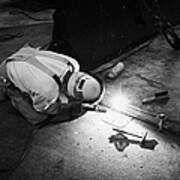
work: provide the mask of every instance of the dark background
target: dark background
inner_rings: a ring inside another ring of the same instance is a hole
[[[72,56],[77,59],[78,59],[83,69],[89,70],[111,60],[115,57],[145,41],[157,32],[153,25],[151,16],[147,9],[142,6],[143,0],[113,0],[109,1],[97,0],[88,1],[78,0],[66,0],[62,1],[54,0],[45,0],[47,1],[39,0],[35,1],[19,0],[12,2],[12,6],[31,11],[39,11],[48,8],[55,8],[56,10],[53,16],[54,18],[54,29],[52,33],[52,40],[59,42],[63,41],[58,47],[52,48],[52,50]],[[161,12],[174,24],[178,24],[180,17],[179,8],[180,10],[180,0],[161,0],[159,1]]]
[[[63,50],[60,46],[59,51],[73,56],[79,60],[83,68],[88,69],[92,69],[106,62],[141,43],[149,38],[156,33],[152,20],[151,15],[145,7],[143,7],[141,0],[118,0],[104,1],[100,0],[86,1],[79,0],[77,1],[67,1],[63,4],[56,2],[56,7],[57,11],[54,15],[55,24],[54,33],[54,39],[58,41],[62,39],[66,39],[66,40],[73,49],[66,46]],[[176,0],[172,1],[168,1],[160,0],[160,8],[162,12],[173,24],[177,24],[180,18],[179,10],[180,8],[180,1]]]

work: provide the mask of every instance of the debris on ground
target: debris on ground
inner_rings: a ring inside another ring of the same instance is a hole
[[[107,79],[113,80],[113,79],[117,78],[119,74],[123,71],[125,67],[124,68],[124,63],[120,62],[119,61],[116,65],[106,72],[105,77]]]

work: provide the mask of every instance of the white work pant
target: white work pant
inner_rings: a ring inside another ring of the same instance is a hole
[[[8,83],[10,84],[8,86],[7,83],[3,82],[2,77],[7,78],[6,76],[7,76],[5,72],[5,64],[3,61],[0,66],[0,101],[6,100],[6,99],[8,96],[14,108],[18,110],[31,124],[36,124],[41,122],[47,119],[49,115],[45,113],[41,113],[34,110],[33,106],[31,105],[31,101],[29,97],[16,88],[12,83]]]

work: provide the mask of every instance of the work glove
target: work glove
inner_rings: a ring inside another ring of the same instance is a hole
[[[82,115],[87,111],[84,110],[82,106],[82,102],[80,101],[72,101],[71,104],[71,114],[74,118],[74,116],[77,117]]]

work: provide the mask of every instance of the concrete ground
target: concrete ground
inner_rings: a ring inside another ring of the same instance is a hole
[[[157,128],[150,125],[143,124],[136,120],[112,111],[109,111],[105,114],[90,112],[79,118],[72,121],[49,126],[43,128],[38,131],[33,138],[26,155],[21,163],[14,171],[0,172],[0,179],[5,180],[71,180],[117,180],[121,179],[126,180],[178,180],[180,176],[180,146],[179,135],[167,132],[162,133],[157,131]],[[176,121],[180,122],[179,115],[180,117],[180,52],[171,49],[161,35],[151,40],[148,46],[147,46],[128,57],[124,59],[125,69],[115,81],[106,81],[106,93],[103,102],[107,104],[111,104],[119,109],[122,108],[122,100],[120,96],[123,94],[128,98],[130,104],[156,113],[165,112],[171,121]],[[8,169],[14,168],[35,128],[33,127],[14,110],[9,102],[2,102],[0,106],[0,171]],[[16,19],[17,27],[10,27],[7,19],[1,27],[0,32],[0,57],[1,61],[23,45],[28,42],[36,46],[42,46],[51,39],[52,23],[43,22],[39,23],[28,20],[19,25],[21,18],[26,18],[17,13],[17,17],[13,20],[14,24]],[[134,141],[129,140],[129,144],[124,151],[120,151],[117,146],[108,139],[117,133],[111,128],[118,128],[141,136],[148,131],[147,140],[157,140],[157,144],[154,150],[140,147],[136,140],[141,140],[130,136]],[[170,97],[169,101],[161,103],[153,103],[149,105],[142,105],[141,101],[145,97],[150,96],[154,93],[163,90],[168,90]],[[145,119],[149,118],[143,112],[140,116]],[[5,9],[2,14],[9,13]],[[116,102],[110,102],[115,98]],[[51,13],[47,16],[50,17]]]

